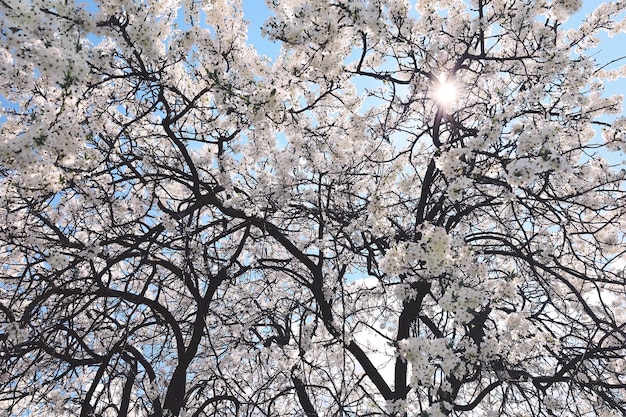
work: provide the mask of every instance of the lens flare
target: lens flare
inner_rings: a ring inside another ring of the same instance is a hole
[[[439,81],[434,88],[434,99],[438,105],[443,107],[447,109],[456,101],[458,94],[458,89],[454,80],[449,80],[444,77],[439,77]]]

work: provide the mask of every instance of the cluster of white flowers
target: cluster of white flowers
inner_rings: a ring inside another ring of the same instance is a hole
[[[3,325],[2,327],[2,331],[6,336],[7,342],[11,344],[19,344],[27,340],[29,335],[28,329],[16,322],[11,322]]]
[[[432,339],[418,337],[398,340],[398,352],[401,357],[411,364],[411,378],[415,386],[432,383],[436,371],[439,370],[446,375],[451,375],[462,363],[461,359],[455,355],[450,346],[450,341],[444,338]]]
[[[437,276],[445,272],[449,264],[451,248],[450,247],[450,238],[444,228],[432,225],[423,225],[420,230],[421,234],[421,238],[419,242],[402,242],[395,245],[389,250],[381,261],[381,267],[389,276],[397,276],[401,274],[406,274],[414,279]]]
[[[460,201],[463,197],[466,191],[471,187],[473,183],[470,178],[466,177],[458,176],[460,177],[453,178],[448,185],[446,191],[448,198],[453,201]]]
[[[160,390],[161,385],[158,382],[156,378],[155,379],[149,382],[146,387],[145,390],[147,397],[151,400],[158,400],[160,396],[161,395]]]
[[[550,7],[546,14],[551,18],[560,22],[564,22],[568,20],[568,18],[578,11],[582,6],[582,0],[553,0],[550,5]]]
[[[437,304],[444,310],[453,314],[455,321],[462,323],[467,323],[473,318],[475,313],[483,306],[487,303],[488,299],[487,295],[473,288],[456,284],[454,285],[448,288]]]
[[[467,165],[463,160],[468,160],[472,150],[468,148],[451,148],[442,152],[439,156],[435,158],[437,168],[448,178],[454,178],[463,172]]]
[[[602,131],[602,136],[608,149],[612,151],[617,151],[626,152],[626,117],[617,117],[609,127],[605,127]]]
[[[54,269],[60,270],[65,268],[69,265],[70,261],[67,255],[57,252],[51,252],[46,258],[46,262]]]

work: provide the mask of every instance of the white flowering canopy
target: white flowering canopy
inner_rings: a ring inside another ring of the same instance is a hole
[[[0,0],[0,96],[6,105],[0,118],[0,411],[8,416],[498,416],[618,416],[626,414],[626,172],[622,160],[626,146],[626,123],[621,96],[609,94],[606,83],[626,77],[624,51],[597,52],[599,36],[625,37],[626,1],[601,1],[581,22],[571,18],[583,5],[575,0],[265,0],[272,15],[261,30],[282,49],[276,58],[263,57],[249,38],[241,0],[95,0],[85,4],[70,0]]]

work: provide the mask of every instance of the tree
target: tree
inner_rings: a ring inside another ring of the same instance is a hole
[[[241,1],[94,1],[88,5],[44,0],[1,0],[1,95],[11,103],[1,124],[0,220],[0,407],[7,415],[136,416],[486,416],[614,416],[626,414],[625,171],[617,159],[626,146],[622,96],[606,96],[605,81],[626,75],[618,54],[609,62],[594,58],[598,33],[624,31],[625,1],[606,2],[570,30],[565,21],[581,6],[581,0],[420,0],[415,9],[403,0],[267,1],[274,16],[264,24],[265,35],[283,46],[276,59],[263,58],[247,40]]]

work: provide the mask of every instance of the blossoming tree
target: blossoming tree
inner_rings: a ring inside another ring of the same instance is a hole
[[[626,75],[618,54],[604,61],[594,55],[600,32],[623,33],[626,1],[607,1],[577,25],[565,21],[582,6],[580,0],[421,0],[415,5],[402,0],[266,0],[273,14],[262,30],[283,48],[275,60],[259,55],[248,35],[240,1],[96,0],[84,6],[72,0],[0,0],[0,93],[6,104],[0,127],[0,409],[10,416],[488,416],[617,416],[626,414],[625,173],[618,161],[626,146],[626,125],[620,96],[609,96],[604,83]]]

